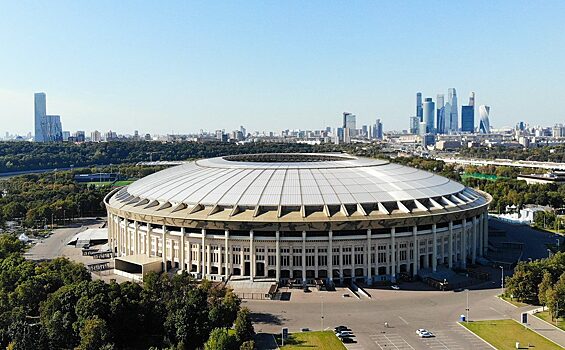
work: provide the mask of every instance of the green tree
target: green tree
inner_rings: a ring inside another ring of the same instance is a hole
[[[254,333],[254,328],[250,316],[249,309],[244,307],[239,310],[235,323],[236,338],[240,344],[249,340],[252,340]]]
[[[241,344],[240,349],[241,350],[255,350],[255,344],[253,340],[249,340]]]
[[[83,328],[80,331],[80,343],[76,350],[98,350],[108,345],[110,334],[107,325],[105,321],[97,317],[85,320]]]
[[[545,271],[543,275],[542,282],[539,284],[538,289],[538,298],[540,305],[545,306],[547,303],[546,296],[547,298],[547,291],[551,288],[553,283],[552,280],[552,276],[550,272],[549,271]]]
[[[212,330],[207,341],[204,346],[204,350],[231,350],[236,349],[237,342],[234,336],[230,335],[226,329],[222,328],[216,328]]]

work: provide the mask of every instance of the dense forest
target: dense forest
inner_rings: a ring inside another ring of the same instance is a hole
[[[119,142],[74,144],[68,143],[0,142],[0,173],[33,170],[92,166],[97,165],[122,164],[134,164],[141,161],[158,160],[186,160],[219,156],[231,154],[275,152],[295,152],[340,151],[342,147],[330,144],[314,146],[305,144],[287,143],[283,144],[269,143],[253,143],[242,145],[227,143],[198,143],[194,142],[172,143],[150,142]]]
[[[61,171],[38,174],[22,175],[8,178],[0,181],[0,223],[10,220],[20,220],[26,227],[41,227],[78,217],[97,216],[105,216],[105,209],[102,203],[104,196],[109,192],[110,188],[78,183],[74,181],[74,174],[98,171],[115,171],[128,178],[140,178],[163,168],[161,167],[117,166],[112,168],[93,169],[88,168],[72,171]]]
[[[149,274],[142,285],[130,282],[118,283],[93,280],[83,265],[61,258],[46,262],[38,263],[27,260],[22,256],[24,246],[16,237],[0,234],[0,347],[16,350],[69,349],[89,350],[100,349],[195,349],[203,346],[207,349],[252,349],[253,328],[248,310],[240,307],[240,301],[230,290],[210,282],[198,283],[188,275]]]
[[[498,159],[526,160],[531,161],[540,161],[565,162],[565,147],[563,144],[558,146],[547,146],[535,148],[514,148],[499,146],[492,147],[462,148],[460,151],[460,155],[466,157],[475,158]]]

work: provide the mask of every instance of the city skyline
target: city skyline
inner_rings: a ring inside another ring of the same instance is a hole
[[[559,9],[565,9],[565,4],[556,1],[553,5],[509,2],[460,4],[456,7],[413,3],[395,4],[344,4],[300,3],[272,4],[254,3],[241,5],[225,4],[170,3],[165,7],[143,1],[136,6],[106,2],[83,4],[62,1],[48,4],[8,3],[0,17],[0,30],[6,55],[0,56],[0,119],[9,131],[24,134],[32,129],[30,97],[36,91],[45,91],[51,98],[50,106],[64,117],[66,130],[110,129],[125,132],[137,128],[156,133],[187,133],[218,128],[235,129],[243,124],[254,130],[311,129],[326,125],[337,126],[336,117],[343,111],[352,111],[358,118],[358,124],[371,124],[377,114],[390,131],[408,129],[406,120],[414,114],[413,92],[445,93],[445,87],[455,87],[460,93],[460,106],[470,91],[478,91],[476,105],[487,104],[494,106],[494,127],[511,126],[518,120],[527,120],[530,124],[551,125],[563,122],[562,111],[541,102],[549,95],[565,94],[560,63],[565,57],[564,39],[560,34]],[[437,20],[428,22],[432,8],[442,7],[442,12],[433,11]],[[49,53],[38,59],[37,52]]]

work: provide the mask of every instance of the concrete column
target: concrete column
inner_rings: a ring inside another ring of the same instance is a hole
[[[281,273],[281,261],[280,242],[280,231],[276,231],[276,279],[277,283],[280,283]]]
[[[371,263],[372,251],[371,238],[372,232],[371,234],[371,229],[367,229],[367,234],[366,257],[365,271],[366,281],[367,284],[370,285],[372,284],[372,276],[371,272],[372,262]]]
[[[289,269],[290,275],[289,273],[290,278],[294,278],[294,247],[292,242],[289,248]]]
[[[302,231],[302,277],[303,285],[306,285],[306,231]]]
[[[467,235],[466,234],[466,219],[463,219],[462,223],[461,236],[461,248],[460,246],[461,252],[461,268],[464,269],[466,268],[466,259],[467,255],[466,244]]]
[[[437,227],[435,223],[433,224],[432,224],[433,244],[433,249],[432,268],[433,272],[436,272],[437,268]]]
[[[134,250],[136,255],[139,254],[140,254],[139,239],[139,225],[138,221],[134,221],[134,240],[135,238],[134,244],[135,242]]]
[[[449,248],[449,252],[448,267],[451,269],[453,266],[453,259],[454,261],[453,254],[453,245],[454,241],[453,234],[453,221],[450,221],[449,224],[449,245],[448,243]]]
[[[231,273],[229,257],[229,230],[225,230],[224,253],[224,268],[226,282],[229,277]]]
[[[419,269],[419,249],[417,235],[417,226],[413,226],[413,256],[413,277],[415,277],[416,276]]]
[[[167,269],[166,261],[167,263],[166,256],[167,251],[166,248],[167,244],[166,243],[166,237],[167,239],[166,231],[166,227],[164,224],[162,227],[162,257],[163,269],[166,273]]]
[[[483,243],[483,255],[486,256],[488,255],[488,239],[489,235],[488,228],[488,213],[486,210],[484,213],[483,226]]]
[[[319,269],[318,258],[318,248],[317,245],[314,249],[315,254],[314,257],[314,269],[315,275],[314,275],[316,279],[319,278],[318,269]]]
[[[339,247],[339,267],[340,277],[340,281],[343,281],[343,267],[344,263],[343,258],[343,246],[340,242]]]
[[[484,248],[483,241],[484,236],[483,227],[484,229],[483,220],[483,215],[482,213],[479,217],[478,223],[478,246],[479,244],[478,251],[478,256],[482,257],[483,255]]]
[[[255,261],[254,242],[254,234],[253,230],[250,230],[250,281],[252,282],[254,281],[255,267]]]
[[[476,260],[477,250],[477,220],[475,215],[472,220],[472,250],[471,254],[472,264],[475,264]]]
[[[206,238],[206,229],[202,229],[201,232],[201,244],[199,248],[199,254],[201,262],[201,272],[203,280],[208,272],[207,270],[206,272]]]
[[[396,249],[395,244],[396,246],[395,235],[395,227],[392,227],[391,230],[391,278],[392,282],[396,282],[396,258],[395,253],[396,255]]]
[[[240,276],[244,276],[245,275],[244,272],[245,272],[244,269],[245,265],[244,258],[244,250],[243,246],[241,246],[240,253]]]
[[[146,256],[149,257],[151,256],[151,237],[152,229],[151,224],[147,223],[146,238]]]
[[[207,244],[206,247],[206,270],[207,274],[211,274],[211,248],[210,244]]]
[[[186,269],[185,266],[185,228],[181,226],[180,246],[179,248],[180,250],[180,262],[179,260],[180,266],[180,270],[183,271]]]
[[[328,270],[327,273],[329,281],[333,281],[333,232],[331,229],[328,233],[328,259],[327,266]]]
[[[440,238],[441,243],[441,247],[440,251],[441,253],[441,264],[445,263],[444,262],[444,259],[446,255],[445,252],[445,237],[442,233],[442,236]]]

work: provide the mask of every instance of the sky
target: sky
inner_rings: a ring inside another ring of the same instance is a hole
[[[243,125],[249,130],[315,129],[339,125],[344,110],[356,114],[358,125],[371,124],[380,117],[386,130],[408,129],[410,116],[415,115],[415,94],[420,90],[425,97],[433,97],[453,86],[457,89],[460,105],[466,104],[471,91],[476,92],[476,103],[491,106],[491,123],[494,127],[511,126],[522,120],[534,125],[565,123],[565,115],[562,101],[565,97],[565,1],[187,1],[12,1],[0,0],[0,132],[25,133],[33,129],[33,92],[47,93],[47,113],[61,115],[64,130],[109,130],[132,134],[133,130],[160,134],[222,129],[230,131]]]

